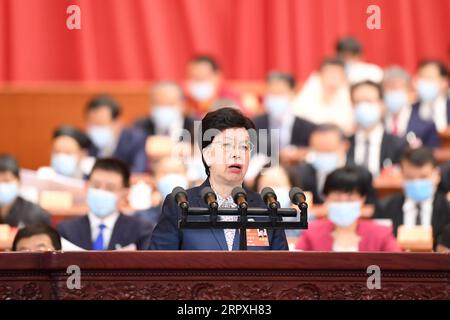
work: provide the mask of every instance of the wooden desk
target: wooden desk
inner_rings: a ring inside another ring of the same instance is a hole
[[[374,299],[449,299],[449,283],[450,267],[448,254],[426,253],[324,253],[296,252],[227,252],[150,251],[144,252],[9,253],[0,253],[0,299],[188,299]],[[81,269],[81,289],[68,289],[66,283],[69,275],[65,272],[70,265],[78,265]],[[368,272],[367,267],[371,265],[378,265],[381,270],[381,289],[367,289]]]

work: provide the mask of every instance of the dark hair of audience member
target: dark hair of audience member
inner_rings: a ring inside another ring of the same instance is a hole
[[[17,251],[17,246],[20,240],[28,238],[39,235],[47,235],[51,240],[53,247],[57,250],[61,250],[62,247],[61,242],[61,238],[58,232],[53,228],[46,224],[38,223],[39,224],[34,224],[26,226],[23,228],[19,229],[13,241],[12,251]]]

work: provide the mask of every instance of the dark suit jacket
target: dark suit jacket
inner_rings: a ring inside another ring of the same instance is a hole
[[[178,228],[178,222],[181,217],[181,211],[170,194],[165,199],[159,221],[153,232],[151,242],[151,249],[156,250],[228,250],[223,229],[186,229],[182,230]],[[268,230],[269,243],[270,247],[253,247],[249,246],[247,250],[288,250],[288,246],[284,230]],[[210,186],[208,178],[201,186],[195,187],[187,190],[188,200],[191,207],[202,207],[207,208],[207,206],[201,198],[201,191],[204,187]],[[249,207],[267,207],[259,195],[256,193],[246,189],[248,198]],[[239,246],[239,237],[237,232],[236,234],[233,246],[233,250],[238,250]]]
[[[411,115],[408,121],[406,132],[413,132],[416,136],[416,137],[420,138],[423,144],[429,147],[435,148],[440,146],[440,139],[435,125],[433,121],[422,120],[419,115],[419,104],[415,103],[412,107]]]
[[[138,128],[142,130],[146,133],[147,136],[155,135],[156,130],[155,127],[154,120],[149,117],[139,118],[134,124],[134,127]],[[183,129],[188,130],[191,136],[192,141],[191,143],[195,142],[194,141],[194,119],[193,119],[189,117],[184,117],[183,124]]]
[[[300,177],[301,188],[306,191],[312,192],[313,196],[313,200],[315,204],[322,204],[324,201],[321,190],[319,190],[318,186],[318,182],[317,171],[311,164],[307,163],[301,163],[294,168],[298,173]],[[366,204],[376,204],[377,200],[376,192],[372,184],[372,174],[365,168],[361,166],[354,166],[359,169],[367,181],[368,189],[368,194],[366,198]]]
[[[402,194],[397,194],[382,200],[377,207],[373,218],[378,218],[391,219],[393,223],[393,230],[395,235],[397,236],[397,228],[403,224],[403,205],[406,197]],[[436,241],[436,237],[444,226],[450,223],[450,207],[445,195],[440,192],[436,192],[433,202],[432,220],[431,223],[433,231],[433,237]]]
[[[313,123],[306,120],[293,115],[295,118],[292,128],[291,139],[290,144],[301,147],[307,147],[309,144],[309,138],[311,133],[315,126]],[[253,119],[257,130],[261,129],[265,129],[270,130],[269,125],[270,125],[268,112]],[[262,136],[259,142],[259,144],[265,143],[266,141],[271,142],[269,131],[267,137],[264,137],[264,142]],[[268,155],[271,155],[270,143],[267,143],[267,150]]]
[[[146,137],[145,133],[141,130],[136,128],[124,128],[121,133],[119,139],[117,146],[112,156],[125,162],[129,167],[132,172],[145,172],[148,168],[147,157],[145,149],[146,141]],[[98,157],[99,151],[94,145],[89,149],[89,153],[91,156]]]
[[[135,244],[138,250],[144,250],[148,249],[149,245],[152,226],[147,222],[143,221],[139,218],[120,214],[114,226],[111,238],[108,246],[108,250],[115,250],[117,244],[123,247],[131,244]],[[76,245],[87,250],[92,250],[92,241],[91,228],[88,215],[82,217],[64,221],[57,226],[57,229],[61,236]]]
[[[20,224],[28,225],[38,223],[43,223],[51,225],[51,214],[36,204],[28,201],[19,196],[15,201],[10,210],[3,220],[3,222],[0,216],[1,223],[7,224],[13,227],[17,227]]]
[[[406,140],[402,138],[397,137],[391,134],[384,132],[383,134],[380,153],[380,169],[384,168],[383,167],[384,160],[390,159],[394,163],[399,163],[401,155],[404,150],[408,145]],[[347,156],[347,164],[354,164],[355,141],[355,137],[354,135],[349,138],[350,146]]]

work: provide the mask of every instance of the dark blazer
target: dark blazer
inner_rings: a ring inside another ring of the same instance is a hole
[[[404,194],[396,194],[388,198],[382,200],[377,207],[373,218],[378,218],[391,219],[393,223],[393,230],[396,237],[397,235],[397,230],[399,226],[403,224],[403,206],[405,199]],[[445,195],[440,192],[436,192],[433,202],[432,220],[431,223],[433,231],[433,238],[435,239],[445,225],[450,224],[450,207]]]
[[[403,138],[400,138],[388,133],[384,132],[383,134],[380,153],[380,169],[382,169],[384,161],[388,159],[393,163],[399,163],[401,155],[404,150],[408,145],[407,141]],[[347,156],[347,164],[354,164],[355,142],[355,137],[354,135],[349,138],[350,146]]]
[[[408,122],[406,132],[413,132],[417,138],[420,138],[423,144],[429,147],[435,148],[440,146],[440,139],[435,125],[433,121],[422,120],[419,115],[419,104],[415,103],[412,107],[411,113]]]
[[[148,168],[147,157],[145,149],[146,141],[146,137],[145,133],[141,130],[136,128],[124,128],[121,133],[118,142],[117,146],[112,156],[125,162],[129,167],[132,172],[145,172]],[[98,157],[99,151],[94,145],[89,149],[89,153],[91,156]]]
[[[115,250],[117,244],[123,247],[131,244],[135,244],[138,250],[146,250],[149,246],[152,226],[147,222],[143,221],[139,218],[120,214],[114,226],[110,241],[107,250]],[[57,229],[61,236],[76,245],[87,250],[92,250],[92,241],[91,228],[88,215],[82,217],[64,221],[57,226]]]
[[[322,204],[324,201],[321,190],[319,190],[318,185],[317,171],[311,164],[307,163],[301,163],[294,168],[298,173],[300,177],[301,188],[306,191],[312,192],[313,196],[313,200],[315,204]],[[361,166],[354,165],[357,169],[361,170],[361,174],[365,177],[368,187],[368,194],[366,198],[366,204],[375,204],[377,201],[377,195],[372,183],[372,174],[365,168]]]
[[[154,120],[149,117],[145,117],[139,119],[135,121],[134,126],[135,127],[140,129],[144,131],[147,136],[155,135],[156,130],[155,127]],[[192,142],[193,144],[194,140],[194,119],[189,117],[184,117],[183,122],[183,129],[188,130],[191,136]]]
[[[150,249],[155,250],[228,250],[226,241],[223,229],[186,229],[182,230],[178,228],[178,222],[181,216],[181,211],[170,194],[165,199],[159,221],[154,230],[152,236]],[[288,246],[284,230],[268,230],[269,243],[269,247],[253,247],[249,246],[247,250],[288,250]],[[210,185],[208,178],[199,186],[187,190],[188,200],[191,207],[202,207],[207,208],[207,206],[201,198],[201,190],[205,187]],[[250,207],[267,207],[259,195],[247,189],[248,202]],[[239,250],[239,237],[237,232],[233,246],[233,250]]]
[[[441,179],[440,183],[438,187],[439,191],[443,193],[448,193],[450,190],[450,162],[448,162],[439,166],[439,167],[441,174]]]
[[[313,123],[299,117],[293,115],[295,118],[292,128],[291,139],[290,144],[301,147],[307,147],[309,144],[309,138],[311,133],[315,126]],[[268,112],[253,119],[257,130],[261,129],[265,129],[270,130],[269,125],[270,125]],[[263,137],[257,136],[262,139],[259,141],[259,143],[271,142],[270,135],[269,131],[267,137]],[[270,143],[268,143],[267,146],[268,153],[270,156]]]
[[[51,214],[42,208],[38,205],[26,200],[19,196],[15,201],[12,206],[10,210],[7,214],[3,219],[0,217],[0,221],[13,227],[18,227],[20,224],[27,225],[38,223],[43,223],[51,225]]]

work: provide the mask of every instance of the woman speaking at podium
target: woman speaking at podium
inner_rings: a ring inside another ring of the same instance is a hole
[[[233,188],[242,186],[248,167],[253,145],[250,138],[250,131],[256,132],[254,123],[239,111],[233,108],[222,108],[207,114],[202,120],[200,145],[203,163],[208,177],[201,185],[187,190],[187,198],[191,207],[208,207],[201,195],[201,190],[206,187],[211,187],[216,196],[219,208],[233,208],[237,207],[231,195]],[[180,229],[177,224],[181,216],[181,210],[172,196],[168,195],[164,201],[160,218],[153,232],[150,249],[155,250],[239,250],[239,230],[231,229]],[[257,240],[252,243],[247,243],[249,250],[287,250],[288,246],[284,230],[267,230],[267,237],[250,237]],[[268,207],[261,198],[259,194],[244,188],[247,194],[248,207]],[[237,221],[238,216],[220,216],[222,221]],[[257,230],[247,230],[251,232],[257,232]]]

